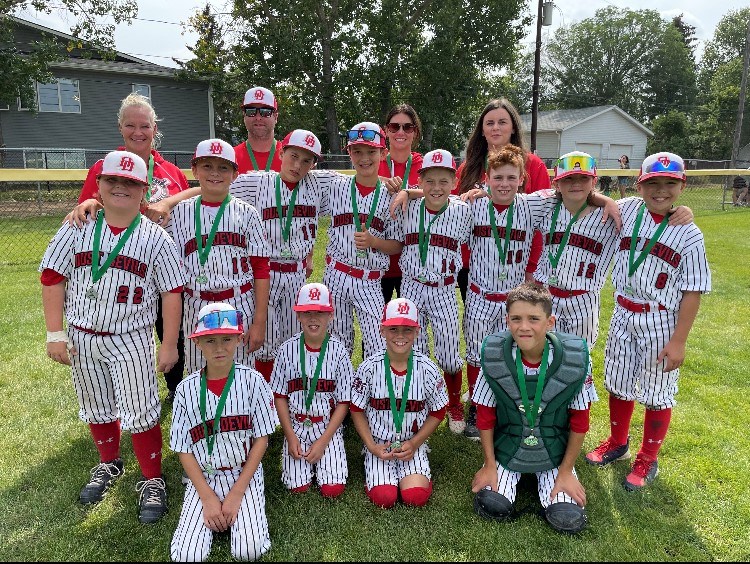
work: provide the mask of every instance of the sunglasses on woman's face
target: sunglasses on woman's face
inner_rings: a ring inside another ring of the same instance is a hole
[[[411,133],[416,130],[416,126],[412,123],[406,123],[404,124],[392,122],[387,124],[386,129],[391,133],[397,133],[401,128],[406,134]]]

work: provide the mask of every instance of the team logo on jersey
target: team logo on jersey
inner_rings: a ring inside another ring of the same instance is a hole
[[[312,301],[319,301],[321,296],[321,291],[317,288],[311,288],[309,292],[309,299]]]
[[[129,157],[123,156],[121,159],[119,166],[120,166],[121,170],[131,172],[133,171],[135,163],[133,159]]]
[[[443,160],[443,155],[439,152],[435,152],[432,156],[432,162],[435,163],[441,163]]]
[[[664,155],[658,158],[658,161],[666,168],[668,167],[671,161],[670,160],[668,156]]]
[[[223,153],[223,149],[221,144],[217,142],[213,143],[211,143],[210,148],[210,152],[215,155],[220,155]]]
[[[315,138],[311,135],[307,135],[304,140],[305,144],[310,147],[314,147],[315,145]]]
[[[259,89],[255,91],[254,96],[256,100],[263,100],[264,96],[264,94],[262,90]]]
[[[358,377],[355,377],[352,382],[352,389],[356,392],[362,394],[365,388],[365,385],[362,379]]]
[[[401,315],[408,315],[410,307],[408,303],[404,302],[398,304],[397,308],[397,312]]]
[[[153,178],[151,186],[151,197],[150,202],[157,202],[162,200],[169,195],[169,191],[168,186],[170,182],[168,179]]]

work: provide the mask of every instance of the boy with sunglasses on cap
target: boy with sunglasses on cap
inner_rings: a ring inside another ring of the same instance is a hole
[[[269,288],[268,258],[270,250],[258,213],[254,207],[229,194],[231,182],[238,176],[234,150],[227,142],[217,139],[209,139],[198,144],[192,162],[192,171],[201,188],[201,195],[180,202],[174,209],[167,228],[178,246],[188,277],[185,289],[183,323],[183,332],[188,334],[199,311],[208,303],[223,301],[232,305],[250,322],[241,344],[235,351],[236,362],[249,365],[255,352],[263,343],[267,319]],[[185,340],[185,363],[188,374],[198,370],[204,363],[201,352],[193,340]]]
[[[669,218],[673,205],[687,184],[683,159],[674,153],[663,152],[650,155],[643,161],[637,183],[637,190],[641,196],[620,200],[623,223],[612,273],[616,304],[612,317],[605,352],[605,384],[610,396],[610,436],[586,456],[587,463],[602,467],[618,460],[629,458],[630,425],[636,399],[646,407],[642,443],[633,465],[623,484],[627,491],[641,490],[654,480],[658,472],[658,454],[667,432],[678,387],[679,368],[684,361],[687,338],[698,312],[701,294],[711,291],[711,273],[707,262],[703,235],[695,224],[671,225]]]
[[[124,470],[120,450],[121,428],[131,432],[134,451],[144,477],[137,485],[140,506],[139,521],[152,524],[166,512],[166,490],[161,467],[162,435],[159,420],[161,407],[157,391],[153,335],[159,298],[163,306],[164,337],[158,355],[158,371],[167,371],[177,362],[177,343],[181,311],[181,293],[185,278],[176,246],[162,228],[144,218],[139,212],[148,188],[147,166],[139,156],[125,151],[113,151],[104,158],[97,185],[104,206],[94,221],[86,224],[80,229],[64,223],[50,243],[40,265],[45,322],[47,330],[47,354],[53,361],[71,366],[81,419],[88,424],[100,456],[100,463],[92,469],[90,481],[81,490],[79,498],[82,504],[98,503]],[[68,322],[67,332],[63,330],[63,316]]]
[[[274,138],[275,125],[278,119],[278,104],[275,96],[269,89],[255,85],[246,91],[241,108],[243,113],[243,121],[248,133],[246,140],[234,147],[239,174],[255,171],[274,171],[278,172],[282,169],[280,155],[282,144]]]
[[[386,343],[385,349],[366,359],[357,370],[352,386],[351,416],[356,429],[364,444],[366,493],[372,502],[383,508],[393,507],[400,496],[405,505],[425,506],[432,492],[432,482],[426,441],[442,421],[448,401],[444,381],[437,367],[428,357],[413,348],[420,330],[419,313],[414,302],[405,298],[398,298],[391,301],[384,307],[380,331]]]
[[[258,372],[234,361],[235,351],[242,343],[242,313],[227,303],[209,303],[202,307],[197,316],[197,324],[190,337],[202,352],[206,363],[202,368],[186,377],[178,386],[173,409],[170,448],[178,454],[189,481],[185,490],[183,505],[178,524],[171,542],[170,554],[173,561],[204,561],[209,555],[214,533],[231,530],[231,555],[238,560],[256,560],[269,550],[271,544],[265,510],[264,478],[261,460],[268,445],[268,437],[278,424],[271,389]]]
[[[300,288],[294,308],[302,328],[302,332],[283,343],[278,351],[271,381],[280,422],[285,437],[282,454],[282,482],[292,493],[308,492],[312,482],[312,473],[316,474],[321,493],[324,497],[333,498],[340,496],[344,491],[348,473],[346,454],[344,447],[342,422],[348,412],[353,374],[353,369],[346,349],[338,339],[330,335],[328,327],[333,318],[333,303],[328,287],[319,283],[309,283]]]
[[[281,145],[281,172],[256,172],[239,175],[230,188],[232,195],[254,206],[260,214],[264,233],[270,245],[270,289],[268,319],[263,345],[256,355],[256,368],[270,382],[276,351],[281,344],[300,330],[293,309],[295,297],[312,271],[312,256],[318,228],[318,221],[323,202],[327,200],[327,182],[310,173],[321,157],[321,143],[311,131],[297,129],[287,134]]]

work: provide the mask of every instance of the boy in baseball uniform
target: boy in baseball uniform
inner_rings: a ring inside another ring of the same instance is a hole
[[[347,350],[337,338],[330,335],[328,328],[333,318],[333,303],[328,287],[319,283],[311,283],[303,286],[299,291],[294,308],[303,331],[283,343],[278,351],[271,381],[280,423],[285,437],[282,453],[282,482],[292,493],[308,492],[315,472],[323,497],[335,498],[343,493],[348,473],[342,423],[349,409],[353,369]]]
[[[172,539],[170,553],[173,561],[204,561],[209,555],[214,533],[230,530],[231,534],[231,554],[238,560],[256,560],[269,550],[271,544],[265,510],[264,478],[261,460],[268,445],[268,436],[274,431],[277,421],[271,389],[258,372],[234,361],[235,349],[242,345],[242,313],[227,303],[208,303],[200,309],[194,331],[190,336],[201,350],[206,365],[185,378],[177,388],[170,437],[170,448],[178,454],[188,479],[180,519]]]
[[[589,427],[589,407],[593,398],[584,384],[587,376],[589,351],[585,339],[574,335],[552,331],[555,323],[550,294],[546,289],[532,283],[525,283],[510,291],[506,302],[508,330],[486,336],[482,348],[482,371],[474,389],[473,400],[477,406],[477,425],[480,431],[484,463],[472,480],[475,511],[482,517],[503,521],[512,518],[519,479],[523,473],[535,473],[538,480],[538,493],[546,519],[555,530],[576,534],[586,525],[586,494],[576,475],[574,465]]]
[[[663,152],[650,155],[643,161],[637,183],[640,196],[621,200],[623,225],[619,238],[612,275],[616,301],[605,350],[605,384],[610,396],[610,436],[586,456],[587,463],[603,467],[617,460],[629,458],[630,425],[636,399],[646,407],[641,447],[623,485],[627,491],[640,490],[653,481],[658,472],[658,454],[667,433],[678,387],[679,368],[685,359],[686,341],[699,309],[701,294],[711,291],[711,274],[707,261],[703,236],[696,224],[673,226],[669,220],[673,205],[687,184],[683,159],[674,153]]]
[[[152,524],[166,512],[166,490],[161,470],[162,435],[159,420],[161,406],[157,392],[154,332],[158,299],[162,300],[164,335],[158,355],[157,371],[168,371],[177,361],[177,342],[181,312],[181,292],[185,279],[176,246],[162,228],[144,218],[139,211],[148,187],[146,163],[138,156],[127,151],[115,151],[106,155],[96,182],[104,206],[95,219],[80,229],[65,223],[51,240],[40,265],[45,322],[47,330],[47,354],[54,361],[71,366],[81,419],[88,424],[101,459],[78,496],[82,504],[101,502],[108,488],[124,473],[120,449],[121,428],[131,432],[133,448],[144,478],[136,485],[139,493],[139,521]],[[63,330],[63,315],[68,323],[67,331]]]
[[[419,314],[414,302],[405,298],[398,298],[389,302],[384,308],[380,331],[386,343],[386,348],[365,360],[358,368],[352,386],[351,417],[364,444],[366,493],[372,502],[383,508],[393,507],[399,498],[407,505],[422,506],[427,503],[432,492],[432,483],[426,441],[443,419],[448,401],[444,381],[436,365],[425,355],[413,349],[420,329]]]
[[[181,202],[174,208],[167,229],[177,244],[188,278],[185,288],[183,326],[183,334],[189,334],[199,311],[208,303],[224,301],[242,313],[249,326],[241,344],[235,351],[236,362],[248,365],[252,363],[253,354],[263,343],[266,325],[269,294],[268,246],[258,213],[254,207],[229,194],[229,186],[237,176],[234,150],[227,142],[217,139],[209,139],[198,144],[192,162],[192,171],[201,188],[200,195]],[[185,361],[188,374],[200,369],[204,362],[201,352],[193,339],[185,341]]]

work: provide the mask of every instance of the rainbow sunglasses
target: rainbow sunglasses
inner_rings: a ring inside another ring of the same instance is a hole
[[[565,155],[557,160],[555,167],[555,180],[574,174],[581,174],[589,176],[597,176],[596,165],[596,160],[589,155]]]

